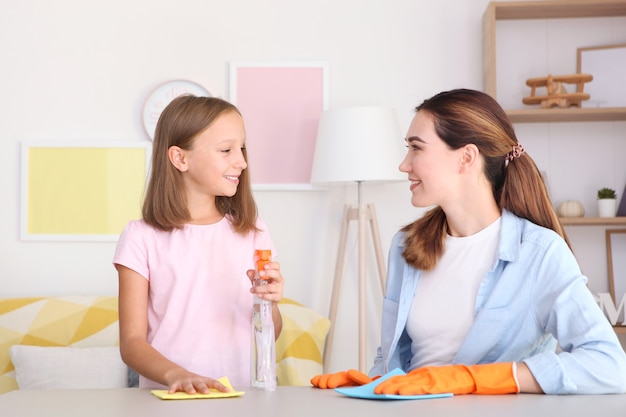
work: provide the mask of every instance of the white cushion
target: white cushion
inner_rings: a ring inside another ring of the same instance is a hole
[[[46,347],[22,345],[15,345],[10,348],[10,356],[15,368],[16,378],[19,389],[85,389],[118,388],[127,386],[127,376],[128,368],[122,361],[118,347],[91,347],[87,348],[65,347]]]

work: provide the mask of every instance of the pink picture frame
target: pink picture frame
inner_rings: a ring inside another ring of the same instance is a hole
[[[238,107],[243,116],[246,129],[246,145],[253,189],[311,189],[310,177],[319,120],[322,112],[328,108],[328,65],[324,62],[232,62],[230,66],[230,80],[229,101]]]

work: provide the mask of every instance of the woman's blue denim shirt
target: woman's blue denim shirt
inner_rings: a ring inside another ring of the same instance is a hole
[[[579,394],[622,393],[626,391],[626,355],[615,333],[586,285],[587,279],[581,272],[574,256],[564,240],[555,232],[518,217],[507,211],[503,211],[501,233],[496,262],[480,283],[475,305],[473,324],[453,361],[456,365],[524,361],[546,394]],[[383,305],[381,345],[369,375],[380,375],[398,367],[408,373],[411,359],[411,341],[405,328],[420,272],[407,264],[402,257],[404,246],[404,233],[399,232],[393,237],[390,250],[386,293]]]

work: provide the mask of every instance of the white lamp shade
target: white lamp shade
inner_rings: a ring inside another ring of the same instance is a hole
[[[400,131],[397,115],[394,109],[386,107],[363,106],[330,109],[323,112],[320,119],[311,174],[311,183],[323,183],[369,181],[385,182],[390,181],[406,180],[407,176],[399,171],[399,166],[405,155],[403,137]]]

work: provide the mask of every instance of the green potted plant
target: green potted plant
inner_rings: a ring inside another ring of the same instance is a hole
[[[597,194],[598,202],[598,209],[599,217],[614,217],[616,213],[617,203],[617,196],[616,191],[610,188],[605,187],[598,190]]]

